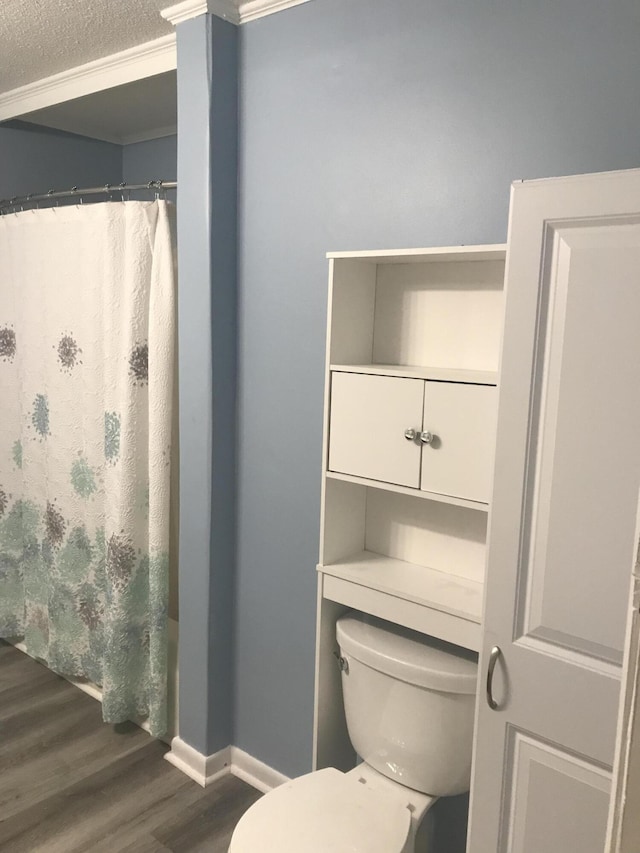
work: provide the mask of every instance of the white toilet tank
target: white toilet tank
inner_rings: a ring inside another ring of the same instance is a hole
[[[338,620],[336,628],[337,640],[344,660],[342,680],[346,719],[351,741],[360,758],[379,772],[405,786],[435,796],[457,795],[469,790],[477,671],[477,655],[390,623],[363,614],[349,613]]]

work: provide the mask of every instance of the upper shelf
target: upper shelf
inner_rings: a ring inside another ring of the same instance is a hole
[[[390,376],[428,380],[470,384],[497,385],[498,373],[494,371],[447,368],[415,365],[381,364],[331,364],[329,368],[333,371],[373,375]]]
[[[330,332],[328,360],[331,365],[372,365],[382,371],[398,367],[402,372],[386,374],[495,384],[502,324],[505,246],[491,245],[439,249],[332,253],[329,323]],[[456,380],[448,370],[461,372]],[[476,373],[474,378],[466,378],[467,371]]]

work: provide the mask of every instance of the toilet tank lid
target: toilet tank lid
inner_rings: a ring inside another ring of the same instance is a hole
[[[380,672],[405,682],[437,691],[465,694],[476,693],[477,669],[477,657],[475,653],[371,616],[351,612],[337,620],[336,635],[340,648],[355,659]]]

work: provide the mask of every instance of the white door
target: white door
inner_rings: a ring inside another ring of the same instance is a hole
[[[424,380],[338,372],[333,372],[331,382],[329,449],[329,470],[395,484],[418,488],[420,475],[420,448],[416,440],[421,430],[424,390]]]
[[[484,635],[480,664],[482,690],[478,699],[468,853],[601,853],[604,849],[620,689],[620,680],[640,481],[640,170],[515,184],[512,191],[506,281],[506,309],[485,600]],[[493,675],[494,711],[484,693],[492,647],[501,649]]]
[[[430,441],[423,444],[421,490],[488,503],[490,497],[490,490],[495,442],[497,390],[494,386],[432,381],[427,381],[425,390],[423,430],[432,437]]]

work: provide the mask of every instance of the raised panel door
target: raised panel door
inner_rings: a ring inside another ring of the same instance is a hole
[[[501,648],[493,680],[494,710],[482,692],[478,707],[468,853],[530,853],[545,850],[579,853],[603,850],[618,714],[621,668],[631,572],[633,567],[640,472],[640,345],[640,171],[515,184],[513,188],[506,284],[507,298],[485,602],[480,684],[484,687],[492,647]]]

